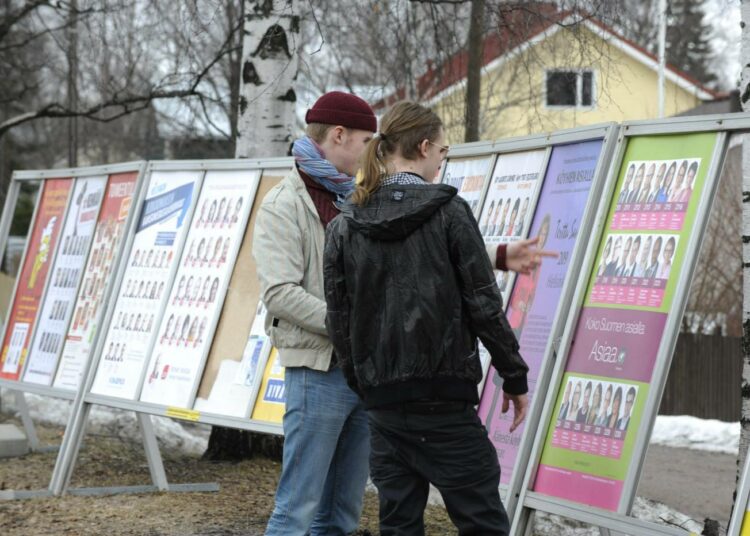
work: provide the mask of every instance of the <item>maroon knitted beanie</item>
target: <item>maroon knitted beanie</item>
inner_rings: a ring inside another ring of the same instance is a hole
[[[373,110],[366,101],[352,94],[338,91],[332,91],[321,96],[307,112],[305,119],[306,123],[318,123],[343,126],[349,128],[377,132],[377,121]]]

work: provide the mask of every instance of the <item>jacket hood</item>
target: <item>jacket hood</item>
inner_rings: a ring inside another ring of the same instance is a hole
[[[402,185],[395,184],[379,188],[370,198],[364,206],[355,205],[350,202],[345,205],[342,212],[350,227],[376,240],[399,240],[405,238],[425,223],[441,207],[451,201],[457,194],[457,190],[453,187],[444,184]]]

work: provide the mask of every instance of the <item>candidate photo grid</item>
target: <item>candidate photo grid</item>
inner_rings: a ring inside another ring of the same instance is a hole
[[[619,458],[622,453],[623,443],[631,422],[634,405],[638,395],[638,386],[626,383],[582,377],[569,376],[564,388],[562,400],[556,410],[556,420],[552,446],[615,458]]]
[[[672,160],[634,161],[628,164],[624,179],[617,198],[617,210],[633,211],[646,210],[656,211],[663,210],[668,211],[685,210],[694,190],[696,178],[700,165],[700,159],[678,159]]]

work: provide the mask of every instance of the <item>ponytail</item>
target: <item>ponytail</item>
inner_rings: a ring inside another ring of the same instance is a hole
[[[382,176],[386,173],[385,163],[382,157],[382,152],[380,146],[385,140],[381,136],[377,136],[369,141],[364,153],[362,169],[362,177],[361,181],[357,183],[354,191],[351,197],[351,201],[355,204],[361,206],[365,204],[373,193],[379,188]]]
[[[365,150],[362,168],[362,180],[357,185],[351,197],[353,203],[362,207],[379,187],[383,178],[387,173],[386,157],[397,152],[404,158],[410,160],[417,159],[419,155],[418,145],[425,139],[432,141],[437,140],[442,128],[442,122],[437,115],[428,108],[413,102],[403,101],[394,105],[383,117],[381,121],[381,134],[371,140]]]

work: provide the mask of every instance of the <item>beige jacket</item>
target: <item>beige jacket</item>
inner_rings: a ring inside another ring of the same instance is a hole
[[[296,168],[285,178],[265,195],[256,220],[253,239],[253,255],[256,262],[262,300],[268,310],[265,329],[278,351],[281,364],[286,367],[307,367],[318,370],[327,370],[330,364],[333,348],[328,338],[325,325],[326,309],[323,280],[323,258],[325,231],[314,205]]]

